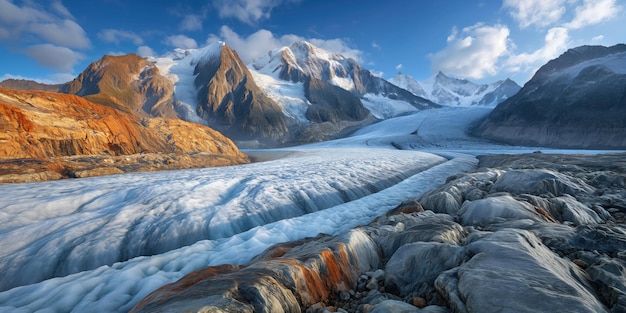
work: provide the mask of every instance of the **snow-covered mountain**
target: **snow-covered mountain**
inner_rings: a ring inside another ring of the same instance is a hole
[[[185,110],[183,118],[203,122],[223,132],[241,145],[257,145],[266,146],[323,140],[332,137],[345,128],[359,125],[373,119],[358,96],[334,84],[312,77],[298,81],[283,80],[277,75],[267,75],[246,66],[238,56],[236,52],[223,42],[219,42],[200,49],[178,49],[164,57],[151,59],[174,83],[176,99],[179,107]]]
[[[419,82],[412,77],[403,73],[399,73],[388,81],[417,95],[426,98],[438,104],[449,106],[476,106],[493,107],[517,93],[522,88],[512,80],[508,79],[489,84],[478,84],[465,79],[461,79],[450,77],[439,71],[438,74],[425,81]]]
[[[542,66],[519,93],[499,105],[477,129],[476,134],[489,138],[514,144],[523,144],[566,147],[587,148],[623,149],[626,145],[626,97],[624,93],[626,89],[626,45],[621,44],[610,47],[596,46],[584,46],[568,50],[564,54]]]
[[[265,82],[265,87],[279,102],[292,102],[288,99],[284,101],[284,96],[293,97],[293,91],[297,84],[306,84],[310,81],[318,80],[327,84],[339,87],[350,92],[359,98],[372,114],[379,118],[385,118],[421,109],[437,107],[437,104],[398,87],[364,69],[358,62],[353,59],[326,51],[317,47],[306,41],[298,41],[288,47],[284,47],[270,51],[265,55],[256,59],[251,63],[250,68],[267,77],[259,77],[259,81]],[[284,92],[277,90],[279,85],[286,87],[291,91]],[[293,110],[297,112],[303,110]]]
[[[132,112],[141,118],[155,116],[181,119],[206,125],[218,130],[245,147],[266,147],[319,141],[334,138],[345,129],[366,125],[375,121],[438,106],[434,103],[396,86],[366,70],[353,59],[321,49],[305,41],[299,41],[290,46],[270,51],[247,67],[236,52],[223,42],[217,42],[198,49],[175,49],[163,56],[145,59],[133,54],[121,56],[106,56],[90,65],[73,81],[56,87],[34,85],[27,82],[9,83],[30,88],[49,87],[88,98],[92,101]]]

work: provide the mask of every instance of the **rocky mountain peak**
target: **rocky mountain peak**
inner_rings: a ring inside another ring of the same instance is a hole
[[[194,84],[197,89],[198,104],[197,113],[212,126],[232,137],[242,139],[264,138],[270,140],[283,141],[288,134],[286,120],[280,107],[271,99],[267,97],[255,83],[251,73],[235,51],[225,44],[219,43],[208,46],[202,55],[193,61],[197,62],[194,71],[195,78]]]
[[[90,64],[80,75],[65,86],[62,92],[82,96],[94,102],[107,105],[136,114],[141,117],[158,116],[174,118],[178,116],[173,105],[173,85],[171,81],[162,75],[155,64],[140,56],[133,54],[118,56],[106,55],[99,60]]]
[[[539,69],[535,75],[537,77],[541,77],[557,71],[562,70],[583,61],[604,57],[615,53],[626,52],[626,44],[619,44],[609,47],[587,45],[569,49],[557,58],[550,61]]]

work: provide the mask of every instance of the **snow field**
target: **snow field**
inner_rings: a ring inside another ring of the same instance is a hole
[[[461,156],[422,171],[391,187],[356,200],[311,213],[266,224],[226,238],[211,240],[201,240],[192,245],[151,256],[144,256],[63,277],[53,278],[37,283],[11,289],[0,293],[0,311],[23,312],[80,312],[96,310],[110,312],[126,312],[154,289],[171,282],[200,267],[227,263],[236,264],[244,264],[273,244],[314,236],[320,233],[339,234],[359,225],[367,224],[376,217],[393,208],[404,200],[414,197],[443,182],[450,175],[475,168],[477,160],[468,156]],[[419,153],[413,156],[439,161],[426,154]]]

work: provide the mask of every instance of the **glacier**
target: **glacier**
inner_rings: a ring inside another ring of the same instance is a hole
[[[467,137],[464,132],[470,124],[490,111],[482,108],[444,108],[424,111],[391,119],[360,129],[349,137],[326,142],[268,151],[249,151],[251,155],[270,155],[269,160],[240,166],[129,174],[52,182],[0,185],[0,308],[1,312],[126,312],[153,290],[201,267],[226,263],[244,264],[273,244],[314,236],[321,233],[338,234],[357,226],[366,224],[406,199],[413,198],[443,183],[451,175],[475,169],[477,161],[474,155],[489,153],[519,153],[537,151],[563,153],[597,153],[601,151],[576,151],[506,146]]]

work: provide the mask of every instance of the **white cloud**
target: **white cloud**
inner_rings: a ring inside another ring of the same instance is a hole
[[[207,38],[207,43],[211,43],[217,41],[224,41],[237,52],[245,63],[249,63],[255,58],[267,53],[268,51],[285,46],[288,46],[297,41],[307,40],[312,44],[327,51],[344,55],[344,56],[353,58],[358,61],[361,61],[362,51],[351,48],[341,39],[334,39],[326,40],[314,38],[306,38],[291,34],[276,37],[272,32],[262,29],[246,37],[242,37],[229,27],[224,25],[220,29],[219,35],[212,34]]]
[[[18,6],[7,0],[0,0],[0,33],[7,39],[7,33],[14,40],[21,40],[25,37],[32,41],[33,35],[43,43],[47,43],[70,48],[84,49],[92,47],[90,41],[82,27],[74,21],[70,13],[59,1],[53,1],[48,9],[35,6],[29,1],[23,3],[23,6]]]
[[[449,74],[457,76],[479,79],[489,75],[495,75],[498,70],[498,63],[509,51],[511,44],[509,38],[509,29],[503,25],[488,26],[479,23],[473,26],[464,28],[459,34],[456,29],[452,29],[452,33],[448,38],[447,46],[442,50],[429,56],[432,62],[432,67],[433,71],[442,71]]]
[[[40,65],[53,68],[64,71],[72,71],[74,65],[85,58],[82,54],[76,52],[66,47],[57,46],[50,44],[39,44],[31,46],[26,49],[26,53],[37,61]]]
[[[50,43],[71,48],[79,48],[83,49],[88,48],[92,45],[85,32],[80,25],[73,21],[67,19],[59,22],[43,23],[34,23],[29,26],[30,31]]]
[[[544,39],[545,45],[531,53],[522,53],[510,56],[506,61],[504,66],[506,67],[509,72],[520,72],[532,70],[533,72],[548,61],[557,57],[567,49],[570,38],[566,28],[558,27],[549,29]]]
[[[227,18],[232,17],[237,19],[240,21],[251,25],[262,19],[266,19],[270,17],[272,9],[280,5],[287,3],[295,3],[301,0],[213,0],[213,5],[218,11],[219,16],[222,18]]]
[[[98,37],[102,40],[106,42],[119,44],[122,41],[130,41],[136,45],[143,45],[143,40],[140,36],[133,32],[129,31],[120,30],[114,29],[104,29],[98,33]]]
[[[597,36],[596,36],[592,38],[592,42],[599,42],[603,40],[604,38],[604,36],[603,35],[599,35]]]
[[[403,69],[403,64],[399,64],[394,68],[399,71]]]
[[[137,54],[143,57],[151,57],[156,56],[156,52],[151,48],[148,46],[141,46],[137,48]]]
[[[503,4],[503,8],[508,11],[511,16],[519,23],[520,28],[525,28],[532,25],[543,27],[558,23],[566,10],[565,3],[568,0],[504,0]]]
[[[572,29],[578,29],[590,25],[597,24],[615,17],[621,11],[622,7],[618,6],[615,0],[584,0],[583,4],[576,7],[574,19],[569,23],[565,24],[565,27]]]
[[[195,31],[200,30],[202,29],[202,25],[204,18],[203,16],[194,14],[190,14],[185,16],[184,15],[183,19],[180,24],[179,29],[182,31]]]
[[[373,41],[371,44],[372,47],[379,50],[381,49],[380,45],[379,45],[375,42]]]
[[[198,46],[197,42],[193,39],[187,36],[183,35],[173,35],[175,36],[170,36],[165,39],[164,42],[165,44],[178,48],[186,49],[190,49],[197,48]]]
[[[67,8],[60,2],[62,1],[53,1],[51,4],[51,8],[58,13],[63,16],[67,18],[74,19],[74,18]]]

